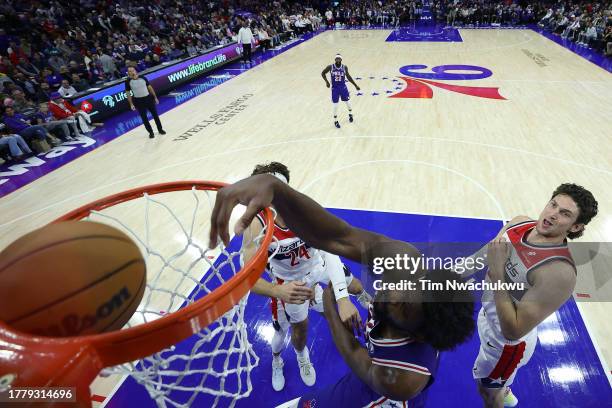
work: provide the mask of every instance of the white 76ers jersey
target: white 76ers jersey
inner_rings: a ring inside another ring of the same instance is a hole
[[[273,254],[278,248],[278,252],[269,260],[269,270],[275,277],[287,281],[304,280],[307,275],[323,266],[323,259],[319,250],[308,245],[287,228],[283,228],[274,223],[273,240],[268,249],[269,255]],[[264,225],[263,219],[258,215],[258,219]]]
[[[525,293],[532,287],[531,283],[530,272],[542,265],[552,261],[559,260],[567,262],[574,266],[574,262],[566,243],[559,245],[539,245],[527,243],[527,237],[530,231],[534,229],[536,225],[536,221],[527,221],[508,227],[503,236],[512,244],[510,255],[504,266],[504,281],[508,283],[524,283],[524,290],[518,290],[508,291],[511,297],[514,302],[520,302]],[[497,330],[501,330],[499,326],[499,321],[494,301],[494,291],[483,291],[482,302],[485,315],[490,325]]]

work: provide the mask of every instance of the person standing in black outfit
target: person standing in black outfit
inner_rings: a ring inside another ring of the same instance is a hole
[[[132,110],[138,110],[144,125],[149,133],[149,138],[154,138],[154,133],[147,116],[147,110],[151,113],[156,124],[159,134],[163,135],[167,134],[163,129],[156,107],[159,102],[154,90],[145,76],[140,77],[135,67],[128,67],[128,77],[125,83],[125,88],[129,104]]]

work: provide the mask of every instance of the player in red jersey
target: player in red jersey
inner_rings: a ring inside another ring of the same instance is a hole
[[[482,257],[486,254],[489,268],[487,279],[493,283],[501,282],[523,284],[524,290],[484,290],[482,304],[478,319],[478,329],[481,345],[473,369],[473,375],[486,408],[513,407],[519,403],[508,387],[514,380],[517,370],[528,362],[532,355],[537,341],[537,326],[549,316],[557,311],[572,295],[576,282],[576,269],[567,245],[567,239],[576,239],[582,235],[585,227],[598,212],[598,204],[591,192],[576,184],[562,184],[553,193],[551,198],[536,221],[524,216],[514,217],[491,242],[471,257]]]
[[[310,360],[308,347],[306,346],[309,308],[323,313],[322,289],[318,282],[326,284],[332,283],[339,307],[341,318],[346,325],[361,330],[361,319],[357,310],[349,298],[349,294],[355,295],[362,306],[367,309],[371,297],[365,292],[359,279],[354,277],[338,256],[312,247],[305,242],[286,226],[281,216],[277,215],[274,226],[274,238],[268,249],[270,257],[268,269],[273,278],[273,282],[260,278],[252,288],[252,292],[270,297],[273,322],[275,330],[271,345],[273,355],[272,364],[272,387],[277,391],[283,390],[285,382],[283,371],[284,362],[280,355],[284,344],[285,337],[291,326],[291,342],[295,350],[302,380],[308,386],[314,385],[316,378],[316,371]],[[244,259],[245,262],[253,256],[257,248],[253,238],[261,232],[265,223],[262,217],[259,213],[246,232]],[[273,162],[268,164],[257,165],[252,174],[271,174],[284,183],[288,183],[290,175],[288,168],[281,163]]]

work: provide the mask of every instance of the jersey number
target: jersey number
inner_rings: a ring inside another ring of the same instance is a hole
[[[310,259],[310,256],[306,247],[305,246],[301,246],[290,252],[289,253],[289,254],[291,258],[291,266],[295,266],[299,264],[299,258],[303,258]]]

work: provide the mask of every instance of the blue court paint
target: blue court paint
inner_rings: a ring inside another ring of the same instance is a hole
[[[612,390],[575,303],[570,301],[540,326],[538,346],[530,363],[519,370],[513,389],[520,401],[519,407],[607,407],[612,399]],[[413,242],[483,242],[492,238],[502,225],[501,221],[369,211],[330,209],[333,213],[356,226],[383,233],[393,238]],[[271,386],[271,354],[267,338],[272,330],[268,300],[258,295],[250,295],[246,316],[250,339],[261,360],[251,375],[254,389],[250,397],[237,403],[237,407],[271,407],[302,395],[308,388],[302,383],[293,351],[289,345],[284,351],[286,387],[280,392],[274,392]],[[443,353],[437,378],[428,393],[428,407],[439,408],[460,406],[467,407],[480,407],[481,403],[472,378],[472,366],[480,345],[476,336],[452,352]],[[332,343],[325,319],[311,311],[308,343],[312,361],[317,371],[316,387],[333,383],[349,370]],[[143,388],[129,378],[109,402],[107,407],[156,407]],[[192,407],[210,407],[212,399],[207,396],[199,396]],[[360,266],[347,261],[354,274],[360,276]],[[227,401],[222,401],[221,407],[227,406]],[[345,407],[353,408],[348,400]]]
[[[458,29],[451,27],[445,27],[441,25],[436,26],[418,27],[400,27],[393,30],[390,35],[386,38],[385,42],[463,42],[463,41]]]

